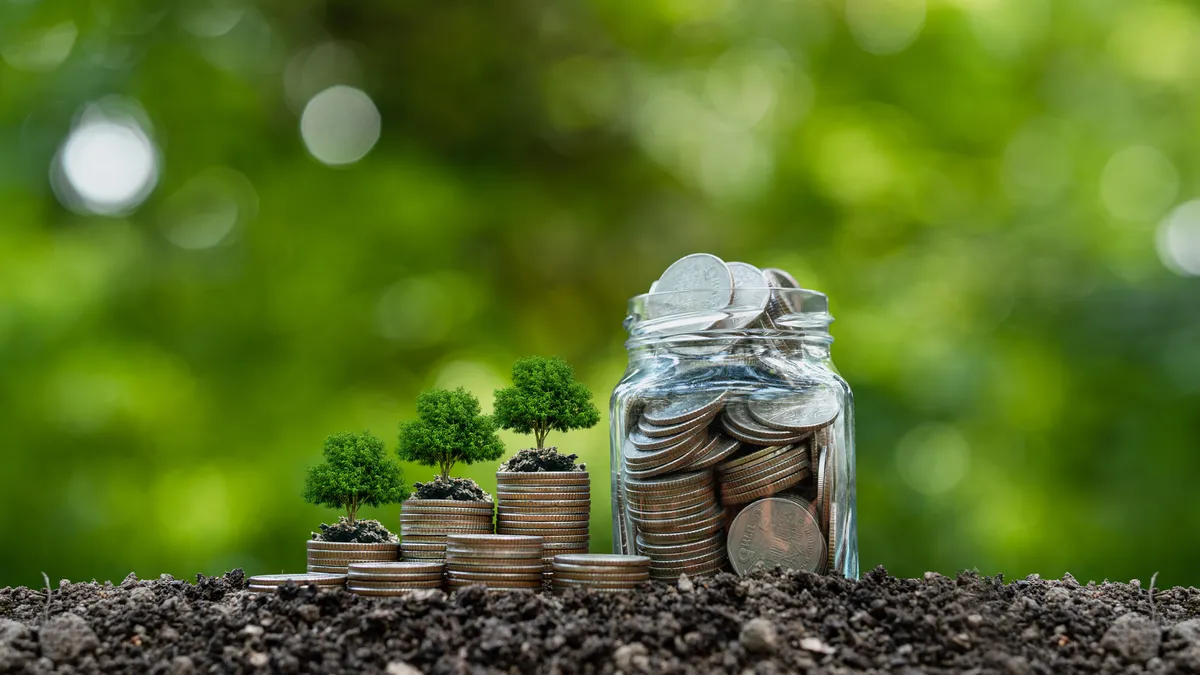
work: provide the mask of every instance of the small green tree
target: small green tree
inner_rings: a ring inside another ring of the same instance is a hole
[[[514,364],[512,374],[513,386],[495,391],[494,414],[500,427],[522,433],[534,433],[537,449],[542,449],[550,429],[565,432],[572,429],[589,428],[596,424],[601,416],[591,401],[591,393],[584,384],[575,381],[572,368],[560,358],[528,357],[519,360]]]
[[[441,478],[448,479],[450,470],[458,462],[472,463],[500,458],[504,453],[504,446],[496,432],[496,424],[492,417],[481,414],[481,408],[478,399],[463,388],[452,390],[435,388],[421,393],[416,402],[417,419],[400,425],[398,454],[401,459],[439,468]]]
[[[356,521],[358,510],[363,506],[375,506],[403,502],[409,495],[399,463],[387,456],[385,443],[365,430],[362,434],[346,433],[333,434],[325,439],[323,450],[325,462],[309,468],[303,494],[305,500],[316,505],[345,509],[348,518],[352,524]]]

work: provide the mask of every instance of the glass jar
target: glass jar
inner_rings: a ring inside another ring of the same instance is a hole
[[[629,365],[611,397],[611,462],[615,552],[651,556],[653,577],[671,581],[683,573],[699,577],[730,569],[741,574],[759,566],[835,572],[853,579],[859,576],[856,529],[853,396],[831,360],[827,296],[812,290],[771,288],[767,311],[741,316],[736,308],[652,318],[651,309],[660,296],[692,292],[645,294],[630,300],[627,320]]]

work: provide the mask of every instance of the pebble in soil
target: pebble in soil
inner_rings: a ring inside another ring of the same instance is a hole
[[[551,472],[586,471],[586,464],[577,463],[578,456],[574,454],[566,455],[559,453],[556,447],[548,448],[532,448],[518,451],[513,457],[500,465],[499,470],[503,472]]]
[[[342,516],[338,522],[332,525],[322,523],[319,527],[321,531],[312,534],[312,539],[318,541],[332,542],[377,543],[398,542],[398,538],[377,520],[357,520],[352,523],[349,518]]]
[[[439,476],[430,481],[414,483],[413,499],[446,499],[460,501],[492,501],[491,496],[485,491],[472,479],[452,477],[447,480]]]
[[[560,596],[519,592],[490,594],[477,587],[450,594],[425,590],[400,598],[366,598],[339,591],[286,587],[271,595],[242,592],[246,580],[240,571],[187,583],[167,577],[143,582],[131,576],[119,585],[62,582],[47,601],[44,592],[23,588],[0,590],[0,673],[141,672],[168,674],[223,672],[452,674],[457,673],[732,673],[740,675],[802,672],[979,673],[1164,673],[1200,671],[1200,591],[1184,587],[1155,592],[1152,606],[1146,589],[1126,583],[1079,584],[1071,577],[1049,582],[1034,577],[1010,583],[965,572],[954,579],[931,573],[920,579],[895,579],[879,568],[859,582],[802,573],[731,575],[649,586],[644,592],[605,596],[576,591]]]

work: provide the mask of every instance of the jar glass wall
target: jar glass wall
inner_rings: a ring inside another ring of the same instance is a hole
[[[627,319],[629,366],[611,398],[611,459],[615,551],[651,556],[653,577],[670,581],[683,573],[697,577],[729,569],[742,574],[758,566],[834,572],[856,579],[859,573],[856,532],[853,413],[853,396],[830,359],[829,313],[826,296],[811,290],[771,288],[772,310],[767,317],[738,316],[736,309],[678,314],[655,320],[647,310],[661,293],[632,298]]]

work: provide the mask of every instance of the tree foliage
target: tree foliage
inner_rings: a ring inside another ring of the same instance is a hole
[[[450,470],[459,462],[471,463],[499,459],[504,453],[504,445],[496,433],[496,424],[492,417],[482,414],[478,399],[460,386],[454,390],[436,388],[420,393],[416,403],[417,419],[400,424],[398,453],[401,459],[427,466],[437,467],[442,477],[448,479]]]
[[[521,359],[514,364],[512,372],[513,386],[495,391],[494,412],[500,427],[522,433],[534,433],[537,448],[541,449],[550,430],[565,432],[572,429],[593,427],[600,419],[599,412],[591,401],[592,395],[585,385],[575,381],[573,369],[563,359],[532,356]]]
[[[358,510],[363,506],[376,506],[402,502],[409,494],[399,463],[387,455],[385,442],[365,430],[360,434],[346,432],[331,435],[325,439],[323,451],[325,462],[309,468],[303,492],[304,499],[311,503],[332,508],[345,508],[347,516],[352,523],[356,520]]]

